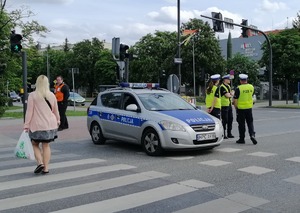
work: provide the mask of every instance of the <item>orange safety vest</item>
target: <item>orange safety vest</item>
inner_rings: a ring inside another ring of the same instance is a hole
[[[56,85],[55,88],[55,92],[54,90],[56,98],[58,102],[60,102],[64,100],[64,95],[61,91],[61,90],[64,85],[64,83],[63,83],[59,85]]]

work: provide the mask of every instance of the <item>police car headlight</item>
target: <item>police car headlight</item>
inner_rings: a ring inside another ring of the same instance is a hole
[[[177,123],[170,121],[169,121],[163,120],[165,121],[161,121],[160,124],[164,129],[174,131],[181,131],[185,132],[186,130],[183,126]]]

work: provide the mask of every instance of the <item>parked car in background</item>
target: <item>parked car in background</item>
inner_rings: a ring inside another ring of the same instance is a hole
[[[12,101],[15,102],[20,102],[21,101],[21,97],[14,91],[10,91],[12,92],[9,92],[9,96]]]
[[[68,100],[68,105],[73,106],[75,101],[75,105],[79,105],[84,106],[85,104],[86,99],[82,97],[82,96],[75,92],[70,92],[70,94]]]

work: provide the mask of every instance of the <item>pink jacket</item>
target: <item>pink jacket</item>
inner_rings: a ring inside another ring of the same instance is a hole
[[[39,96],[38,96],[37,92],[33,92],[29,94],[26,114],[25,119],[24,128],[28,128],[31,132],[57,129],[58,127],[58,123],[60,120],[56,97],[51,91],[48,100],[52,108],[52,111],[45,100]]]

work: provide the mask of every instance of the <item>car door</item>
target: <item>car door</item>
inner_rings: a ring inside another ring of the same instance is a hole
[[[109,138],[115,138],[119,139],[121,137],[120,132],[119,132],[122,127],[122,125],[119,121],[120,115],[120,108],[122,93],[120,92],[110,92],[101,95],[101,102],[103,107],[99,113],[99,114],[101,121],[101,126],[104,134]]]
[[[143,119],[140,117],[142,113],[134,111],[126,110],[126,107],[131,104],[133,104],[137,105],[138,109],[140,108],[138,103],[136,99],[132,94],[124,92],[122,97],[121,108],[121,113],[119,118],[119,122],[122,124],[122,128],[119,131],[122,136],[125,140],[130,142],[137,143],[139,140],[140,131],[141,123]]]

